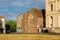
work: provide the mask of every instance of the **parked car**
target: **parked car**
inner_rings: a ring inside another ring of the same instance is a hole
[[[16,31],[12,30],[9,30],[5,33],[9,34],[10,33],[14,33]]]

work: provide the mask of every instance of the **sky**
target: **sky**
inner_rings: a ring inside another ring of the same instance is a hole
[[[0,0],[0,16],[5,16],[5,17],[7,21],[11,20],[16,21],[17,16],[20,15],[20,14],[30,10],[31,6],[33,8],[45,9],[45,0]]]

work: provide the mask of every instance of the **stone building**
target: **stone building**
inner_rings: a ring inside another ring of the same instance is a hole
[[[0,16],[0,33],[5,33],[5,17],[4,16]]]
[[[19,15],[17,18],[17,32],[24,33],[36,33],[41,32],[41,27],[42,29],[44,25],[42,24],[44,23],[43,20],[43,15],[41,10],[40,9],[32,8],[31,7],[30,11],[24,13]]]
[[[50,31],[48,32],[60,33],[60,0],[46,0],[46,28]]]
[[[17,19],[17,32],[20,32],[21,34],[22,30],[22,23],[23,15],[22,14],[18,16]]]

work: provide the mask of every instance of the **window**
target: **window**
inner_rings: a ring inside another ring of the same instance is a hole
[[[51,23],[53,27],[53,17],[51,15]]]
[[[34,24],[34,18],[33,14],[30,14],[28,20],[29,18],[29,24],[32,25]]]
[[[50,10],[53,11],[53,4],[51,4],[51,6]]]
[[[49,27],[52,27],[53,25],[53,19],[52,15],[49,19]]]
[[[60,10],[60,2],[59,4],[59,12]]]
[[[17,27],[17,32],[22,32],[22,27]]]
[[[32,17],[30,20],[30,24],[34,24],[34,19]]]
[[[60,27],[60,16],[58,16],[58,27]]]

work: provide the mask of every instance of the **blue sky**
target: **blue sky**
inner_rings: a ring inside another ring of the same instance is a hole
[[[44,9],[45,7],[45,0],[0,0],[0,16],[5,16],[7,18],[5,19],[9,21],[10,20],[14,20],[15,21],[17,16],[21,14],[22,13],[26,12],[26,11],[30,10],[31,7],[36,8]]]

